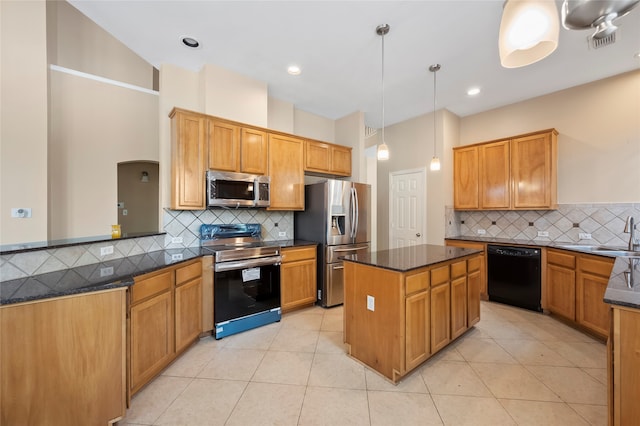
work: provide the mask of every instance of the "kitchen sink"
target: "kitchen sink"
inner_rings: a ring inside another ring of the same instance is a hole
[[[595,245],[558,245],[559,248],[563,248],[582,251],[594,253],[599,254],[605,254],[613,256],[632,257],[640,257],[640,251],[636,251],[628,250],[622,247],[607,246]]]

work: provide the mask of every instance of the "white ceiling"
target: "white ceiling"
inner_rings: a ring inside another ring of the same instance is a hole
[[[461,117],[640,68],[640,60],[633,55],[640,51],[640,6],[618,21],[619,27],[616,44],[595,50],[588,49],[587,38],[591,31],[568,31],[561,27],[559,45],[556,51],[542,61],[523,68],[507,69],[501,67],[498,55],[498,37],[503,0],[393,1],[269,1],[69,0],[71,4],[155,67],[168,62],[197,72],[204,64],[215,64],[269,84],[269,96],[292,103],[299,109],[333,119],[358,111],[364,111],[366,124],[372,127],[381,127],[381,37],[374,31],[378,25],[388,23],[391,29],[385,40],[385,126],[433,111],[433,74],[428,71],[429,64],[440,63],[442,68],[437,75],[437,109],[446,108]],[[181,44],[182,36],[191,36],[200,41],[201,47],[194,50]],[[300,76],[289,76],[286,71],[287,66],[295,63],[303,69]],[[481,87],[482,93],[470,98],[465,92],[472,86]]]

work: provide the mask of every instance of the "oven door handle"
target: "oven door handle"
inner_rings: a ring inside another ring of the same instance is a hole
[[[243,269],[261,266],[274,265],[280,265],[282,258],[281,256],[272,256],[270,257],[260,258],[218,263],[214,265],[214,272],[222,272],[226,271]]]

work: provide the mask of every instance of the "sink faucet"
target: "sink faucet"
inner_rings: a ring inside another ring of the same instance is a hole
[[[629,251],[635,251],[640,249],[640,244],[636,242],[635,236],[635,232],[636,226],[634,222],[634,218],[632,216],[628,216],[626,220],[625,228],[624,229],[624,233],[629,233],[630,235],[628,247]]]

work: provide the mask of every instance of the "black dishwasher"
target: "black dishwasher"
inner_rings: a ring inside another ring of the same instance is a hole
[[[535,311],[541,312],[541,250],[537,248],[529,248],[494,245],[488,245],[487,250],[488,266],[488,280],[487,284],[489,300],[507,304]]]

